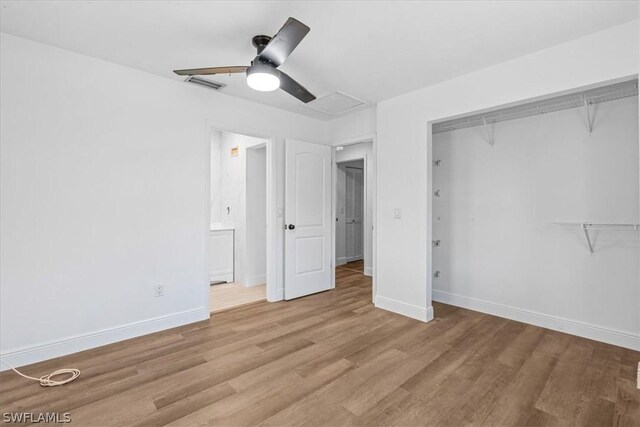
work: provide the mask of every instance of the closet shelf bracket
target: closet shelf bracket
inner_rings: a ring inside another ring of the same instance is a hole
[[[582,226],[588,245],[589,249],[591,254],[595,253],[594,252],[593,246],[590,238],[588,226],[587,224],[582,224]]]
[[[592,223],[587,221],[582,223],[572,222],[555,222],[555,224],[561,228],[569,228],[569,229],[578,227],[582,230],[587,241],[588,247],[591,254],[594,254],[594,248],[589,231],[593,229],[599,230],[618,231],[636,231],[640,230],[640,224],[627,223],[623,224],[605,223]]]
[[[591,136],[593,129],[593,122],[590,105],[591,105],[589,101],[587,99],[585,95],[584,97],[584,103],[588,126],[589,133]]]
[[[487,135],[487,139],[489,144],[492,146],[494,145],[495,125],[495,123],[490,125],[487,122],[485,117],[483,116],[482,118]]]

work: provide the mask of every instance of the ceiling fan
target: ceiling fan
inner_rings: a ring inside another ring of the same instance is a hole
[[[290,17],[275,36],[257,35],[252,38],[252,44],[257,50],[257,55],[249,66],[232,66],[177,70],[173,71],[179,75],[210,75],[219,74],[246,73],[247,83],[251,88],[260,91],[273,91],[279,88],[305,103],[317,99],[314,95],[288,75],[277,68],[285,62],[288,57],[311,29],[296,19]]]

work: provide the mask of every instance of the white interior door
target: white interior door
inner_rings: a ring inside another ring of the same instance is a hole
[[[331,228],[332,224],[331,201],[331,149],[327,146],[292,140],[286,140],[285,198],[285,299],[291,299],[331,289]]]
[[[363,211],[364,199],[364,194],[363,169],[347,166],[346,172],[346,253],[347,261],[353,261],[363,259],[363,242],[364,234],[363,223],[364,215]]]

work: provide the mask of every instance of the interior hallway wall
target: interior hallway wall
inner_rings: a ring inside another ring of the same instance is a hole
[[[327,122],[327,139],[332,143],[343,143],[349,140],[361,138],[364,136],[371,137],[375,135],[376,131],[376,106],[352,112],[342,117],[339,117]]]
[[[346,173],[345,168],[338,165],[336,172],[336,210],[335,214],[336,218],[335,229],[335,253],[336,257],[335,261],[336,265],[340,265],[346,262],[344,259],[346,255],[346,229],[345,225],[346,217],[345,209],[346,195]]]
[[[246,151],[247,158],[246,165],[246,180],[247,184],[246,191],[246,276],[243,284],[247,286],[254,286],[266,283],[267,258],[266,253],[267,244],[266,225],[267,204],[266,191],[267,160],[266,155],[266,147],[252,148]]]
[[[211,155],[210,164],[211,172],[210,195],[211,200],[210,215],[211,219],[210,221],[211,225],[218,224],[222,225],[223,221],[222,198],[221,186],[222,170],[222,132],[218,131],[211,131],[210,141]]]
[[[433,238],[442,244],[433,250],[433,268],[441,273],[433,282],[433,297],[436,301],[487,304],[585,324],[631,336],[640,334],[638,318],[640,295],[639,232],[594,230],[590,232],[595,254],[590,253],[584,233],[581,229],[558,229],[553,222],[638,223],[640,219],[638,106],[637,96],[594,105],[593,133],[589,134],[584,107],[498,123],[495,127],[495,145],[488,145],[484,128],[476,127],[438,134],[433,136],[433,156],[442,163],[433,170],[434,191],[440,190],[440,197],[433,197]]]

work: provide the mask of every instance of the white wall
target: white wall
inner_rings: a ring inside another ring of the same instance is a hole
[[[364,252],[365,274],[371,276],[373,273],[373,223],[374,219],[373,210],[373,206],[375,186],[375,160],[373,152],[373,142],[365,142],[345,146],[343,150],[335,152],[335,162],[345,162],[357,159],[366,159],[365,209],[366,208],[364,227]],[[336,242],[336,253],[338,250],[338,242]]]
[[[431,229],[427,225],[431,220],[431,146],[428,122],[458,115],[637,74],[639,69],[638,20],[565,43],[451,80],[425,88],[379,103],[377,107],[377,136],[376,147],[377,169],[377,306],[425,320],[431,319],[433,315],[431,304]],[[402,218],[395,219],[393,213],[394,208],[402,209]]]
[[[285,137],[324,143],[326,123],[74,53],[12,36],[1,34],[0,175],[2,214],[0,220],[0,351],[9,363],[20,365],[209,317],[205,255],[209,223],[206,125],[213,123],[227,130],[248,129],[274,134],[276,161],[283,165]],[[277,169],[277,209],[283,209],[284,170]],[[165,285],[165,297],[153,297],[156,283]],[[281,252],[284,244],[280,232],[276,249]],[[277,266],[280,289],[282,281],[282,265]]]
[[[372,107],[354,112],[343,117],[337,118],[329,122],[327,126],[327,139],[332,143],[339,143],[367,136],[369,137],[376,133],[376,109],[373,105]]]
[[[210,218],[211,225],[223,223],[222,196],[221,190],[220,192],[222,175],[222,132],[218,131],[210,131],[210,168],[211,172],[210,193],[211,204],[210,209]]]
[[[267,243],[266,226],[266,215],[267,211],[266,198],[266,147],[252,148],[247,150],[246,177],[247,186],[246,192],[246,276],[243,284],[248,286],[263,285],[266,281],[266,247]]]
[[[559,229],[552,224],[556,221],[615,223],[639,223],[638,98],[633,97],[596,105],[593,133],[589,134],[584,107],[495,124],[495,146],[487,144],[485,129],[478,127],[433,135],[433,156],[442,162],[433,171],[433,188],[440,190],[440,197],[433,198],[433,237],[441,241],[441,246],[433,249],[433,267],[441,276],[433,281],[433,299],[483,309],[488,304],[516,315],[526,312],[550,321],[561,319],[632,337],[640,335],[639,236],[637,232],[591,231],[595,254],[590,254],[583,231]]]

